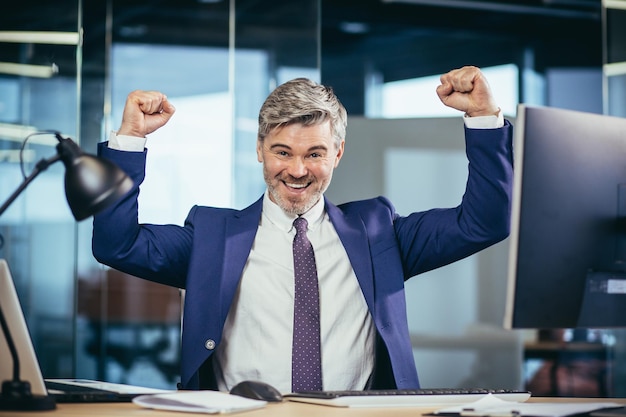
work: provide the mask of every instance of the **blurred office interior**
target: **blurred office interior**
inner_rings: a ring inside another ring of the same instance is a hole
[[[264,192],[263,176],[255,154],[257,112],[264,98],[277,84],[302,75],[332,86],[350,113],[345,155],[353,160],[339,167],[328,195],[334,203],[387,194],[403,215],[418,209],[459,204],[466,176],[461,116],[440,105],[434,91],[440,74],[468,64],[483,67],[506,117],[514,121],[517,103],[536,104],[626,117],[626,0],[112,0],[25,0],[4,8],[0,18],[0,201],[4,201],[40,159],[53,156],[55,141],[51,135],[33,135],[21,150],[25,138],[36,131],[55,130],[76,140],[85,151],[95,154],[96,144],[119,126],[126,94],[135,89],[162,90],[178,109],[173,121],[150,137],[147,180],[142,187],[140,221],[181,224],[193,204],[244,208]],[[58,164],[39,176],[0,219],[1,257],[8,260],[45,378],[80,377],[173,389],[178,379],[181,291],[131,277],[98,264],[91,255],[91,220],[75,223],[63,197],[63,167]],[[626,396],[626,334],[620,329],[503,330],[502,323],[505,301],[507,240],[477,255],[411,280],[407,284],[410,324],[420,378],[424,387],[449,386],[529,387],[537,394],[561,396]],[[363,166],[375,149],[381,161],[363,175],[351,176],[350,167]],[[575,349],[577,355],[559,355]]]

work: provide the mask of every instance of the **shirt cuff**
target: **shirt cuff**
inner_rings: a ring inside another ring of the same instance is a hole
[[[116,131],[111,131],[109,135],[108,143],[108,147],[112,149],[124,151],[137,152],[143,152],[146,142],[146,138],[124,135],[117,135]]]
[[[479,116],[471,117],[466,114],[464,117],[465,126],[469,128],[476,129],[485,129],[500,128],[504,126],[504,120],[503,115],[501,110],[499,108],[497,115]]]

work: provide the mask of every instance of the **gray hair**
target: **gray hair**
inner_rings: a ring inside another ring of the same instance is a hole
[[[258,140],[262,141],[272,130],[291,124],[300,123],[306,126],[318,125],[330,120],[331,132],[337,146],[345,139],[347,120],[347,114],[346,110],[330,87],[322,85],[305,78],[296,78],[277,87],[266,99],[259,112]]]

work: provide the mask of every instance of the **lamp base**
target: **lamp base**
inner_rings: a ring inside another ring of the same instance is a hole
[[[0,398],[0,411],[47,411],[56,409],[56,403],[52,397],[48,396],[33,395],[29,397],[15,398]]]
[[[56,409],[56,403],[53,397],[42,395],[33,395],[30,390],[30,383],[23,381],[5,381],[2,385],[2,392],[0,395],[0,411],[44,411]]]

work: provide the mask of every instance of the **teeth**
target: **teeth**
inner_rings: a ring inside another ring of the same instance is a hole
[[[304,188],[309,184],[291,184],[287,183],[288,186],[292,188]]]

